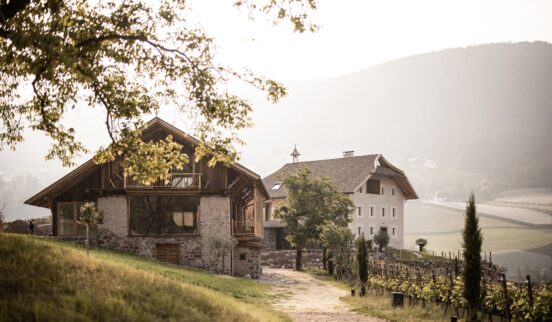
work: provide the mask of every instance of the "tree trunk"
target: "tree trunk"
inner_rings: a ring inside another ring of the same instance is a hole
[[[86,246],[87,256],[89,256],[89,226],[90,225],[86,224]]]
[[[295,268],[297,271],[301,271],[303,270],[302,259],[302,249],[298,248],[297,247],[296,253],[296,257]]]

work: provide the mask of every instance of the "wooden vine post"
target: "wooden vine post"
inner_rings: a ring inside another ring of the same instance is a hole
[[[508,322],[512,321],[510,319],[509,306],[509,302],[507,286],[505,273],[502,273],[502,284],[504,295],[505,301],[504,305],[505,309],[506,321]]]
[[[528,301],[529,307],[533,308],[533,299],[532,286],[530,274],[526,276],[527,280],[526,281],[528,289]]]

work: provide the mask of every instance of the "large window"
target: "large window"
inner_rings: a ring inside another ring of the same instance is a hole
[[[84,224],[78,224],[77,220],[80,210],[81,202],[58,202],[57,205],[58,232],[57,235],[60,236],[70,236],[74,237],[86,235],[86,229]],[[96,235],[96,228],[94,225],[91,227],[91,235]]]
[[[130,212],[130,235],[178,235],[197,234],[199,225],[198,215],[199,203],[199,197],[195,196],[169,195],[156,195],[152,196],[138,195],[129,196]]]

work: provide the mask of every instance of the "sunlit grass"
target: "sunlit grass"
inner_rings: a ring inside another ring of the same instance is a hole
[[[64,242],[50,241],[20,235],[0,234],[0,311],[0,321],[209,321],[271,321],[288,320],[285,316],[273,310],[268,303],[270,299],[270,286],[246,279],[220,276],[197,270],[189,270],[123,253],[106,250],[93,250],[89,258],[81,247]]]

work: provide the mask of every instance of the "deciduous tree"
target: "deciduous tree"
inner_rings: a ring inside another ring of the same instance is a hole
[[[283,184],[287,190],[286,201],[276,209],[275,216],[283,219],[287,225],[287,234],[286,238],[296,249],[296,270],[302,270],[302,251],[309,241],[315,241],[319,239],[322,227],[326,221],[331,222],[340,227],[344,227],[350,222],[350,215],[354,209],[354,205],[350,198],[338,190],[335,186],[328,178],[316,177],[311,176],[311,172],[307,167],[302,167],[296,173],[286,175],[283,179]],[[337,255],[332,253],[332,257]],[[327,250],[331,253],[330,249]]]
[[[389,243],[390,239],[389,235],[386,230],[380,229],[376,235],[375,235],[373,240],[376,245],[378,245],[379,251],[382,251]]]
[[[342,278],[343,272],[350,272],[350,260],[351,254],[350,250],[353,245],[354,237],[351,231],[347,226],[339,225],[331,221],[327,221],[321,226],[320,239],[323,244],[333,256],[332,261],[333,259],[337,273],[337,277]]]
[[[422,252],[425,246],[428,244],[427,239],[423,238],[417,238],[415,242],[418,246],[419,247],[419,251]]]
[[[252,104],[245,98],[232,93],[227,85],[236,80],[246,82],[266,93],[268,100],[276,102],[287,93],[282,84],[247,71],[239,71],[217,63],[214,40],[201,29],[190,24],[186,18],[193,14],[186,1],[176,0],[147,1],[143,0],[114,0],[100,1],[78,0],[0,0],[0,148],[13,148],[24,139],[25,128],[41,131],[54,142],[46,156],[47,160],[57,158],[66,166],[73,166],[73,157],[88,150],[75,137],[75,129],[62,126],[63,117],[69,109],[85,104],[91,108],[102,108],[105,112],[105,125],[112,141],[110,145],[100,149],[95,157],[95,162],[102,163],[124,156],[124,169],[127,174],[139,174],[138,180],[147,183],[166,176],[171,168],[181,169],[188,160],[181,152],[181,147],[170,138],[158,143],[142,142],[138,131],[144,114],[157,112],[162,105],[172,107],[195,118],[195,128],[189,130],[201,140],[195,152],[196,160],[207,156],[211,165],[219,162],[232,163],[238,158],[235,146],[240,141],[235,132],[252,124],[249,117]],[[308,21],[309,13],[316,8],[316,0],[295,0],[273,1],[235,0],[234,4],[238,9],[248,11],[251,18],[267,15],[274,23],[289,21],[295,31],[315,30],[317,26]]]
[[[90,226],[100,224],[103,222],[103,213],[98,210],[93,202],[87,202],[82,204],[80,208],[78,213],[77,222],[85,225],[86,229],[86,247],[87,255],[89,255]]]

